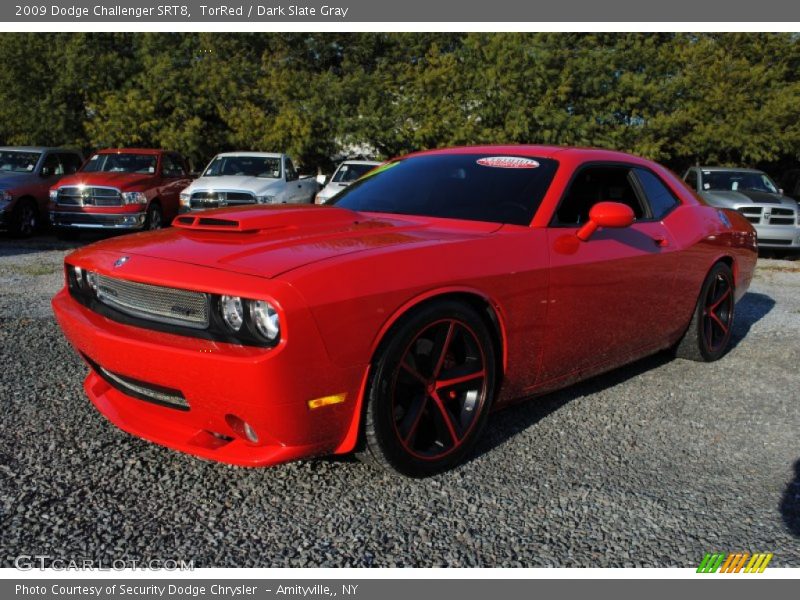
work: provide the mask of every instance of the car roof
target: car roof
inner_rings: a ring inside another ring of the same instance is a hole
[[[607,161],[620,160],[639,162],[646,160],[627,153],[599,148],[584,147],[517,144],[515,145],[487,145],[465,146],[423,151],[410,154],[408,156],[444,154],[476,154],[493,153],[544,158],[554,158],[559,155],[573,158],[603,160]]]
[[[43,152],[50,151],[79,153],[77,150],[68,148],[37,146],[0,146],[0,151],[12,151],[35,152]]]
[[[148,154],[156,155],[164,153],[169,151],[160,149],[144,148],[108,148],[99,150],[91,154],[120,154],[125,153]]]
[[[352,160],[346,159],[348,160],[344,160],[339,164],[347,164],[368,165],[378,165],[383,164],[379,161],[361,160]]]
[[[220,157],[252,157],[275,158],[279,158],[283,155],[281,153],[261,152],[236,151],[234,152],[230,152],[220,153],[215,156]]]
[[[706,166],[702,166],[698,167],[692,167],[698,170],[704,171],[717,172],[731,172],[752,173],[756,173],[760,174],[765,172],[760,170],[751,168],[736,167]]]

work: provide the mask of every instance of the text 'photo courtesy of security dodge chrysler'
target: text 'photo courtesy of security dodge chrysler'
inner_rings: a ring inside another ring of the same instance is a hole
[[[705,205],[668,170],[652,162],[619,152],[540,146],[482,146],[422,152],[388,162],[339,193],[332,205],[228,208],[177,216],[171,229],[110,239],[76,251],[65,258],[66,285],[51,302],[59,325],[90,369],[84,388],[97,409],[122,429],[149,440],[202,457],[240,465],[270,465],[309,456],[355,452],[370,462],[409,476],[423,476],[454,467],[472,450],[491,412],[518,399],[548,392],[667,348],[694,361],[714,361],[729,349],[735,305],[750,285],[757,254],[755,230],[740,213]]]
[[[229,206],[238,206],[252,204],[290,204],[311,203],[319,188],[317,181],[311,177],[301,177],[296,170],[290,158],[286,154],[271,153],[233,152],[221,154],[214,157],[200,177],[181,193],[181,212],[201,210]]]

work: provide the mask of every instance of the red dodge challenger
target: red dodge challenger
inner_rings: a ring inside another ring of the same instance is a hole
[[[91,401],[110,421],[134,435],[195,455],[238,465],[270,465],[310,456],[353,452],[407,476],[423,476],[456,466],[475,444],[491,411],[518,399],[551,391],[671,347],[679,356],[706,362],[722,357],[730,343],[735,303],[748,289],[757,257],[754,228],[739,213],[707,206],[668,170],[652,162],[612,151],[536,146],[484,146],[416,153],[384,164],[338,194],[328,206],[230,208],[176,217],[173,229],[119,237],[88,246],[66,257],[66,286],[53,298],[53,308],[63,331],[91,369],[84,386]]]

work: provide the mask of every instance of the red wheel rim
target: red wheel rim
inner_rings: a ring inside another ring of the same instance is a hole
[[[441,459],[461,447],[477,423],[487,396],[487,367],[484,351],[475,333],[467,324],[455,319],[444,319],[428,325],[418,333],[406,349],[393,377],[392,402],[392,423],[398,440],[406,452],[420,459],[433,460]]]
[[[718,273],[715,278],[706,295],[703,312],[703,336],[707,349],[713,353],[718,351],[726,345],[730,337],[733,314],[733,286],[730,277],[725,273]]]

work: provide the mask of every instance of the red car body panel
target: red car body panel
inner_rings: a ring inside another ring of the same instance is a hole
[[[707,272],[722,259],[733,266],[737,300],[746,292],[756,261],[755,231],[742,216],[706,206],[670,172],[651,162],[616,152],[531,146],[490,146],[433,151],[555,158],[559,169],[529,226],[356,212],[334,206],[226,208],[201,215],[231,222],[230,228],[203,225],[201,216],[181,216],[172,230],[119,237],[77,251],[66,258],[67,264],[137,282],[205,292],[267,299],[278,308],[282,325],[281,342],[273,349],[256,348],[149,330],[115,322],[76,302],[65,288],[53,300],[54,312],[69,341],[92,363],[134,379],[182,391],[192,408],[184,413],[129,397],[112,387],[92,369],[86,383],[86,392],[100,411],[121,428],[145,438],[195,455],[241,465],[270,465],[305,456],[350,452],[356,444],[369,369],[379,345],[396,321],[416,305],[436,296],[455,294],[489,308],[496,324],[502,362],[502,384],[494,407],[558,388],[674,345],[686,330]],[[577,227],[551,227],[550,220],[577,167],[593,162],[644,166],[659,174],[681,203],[660,221],[639,222],[623,229],[601,229],[586,243],[577,239]],[[260,435],[257,444],[246,441],[232,429],[225,415],[234,415],[251,424]],[[310,410],[309,400],[344,393],[346,401]],[[120,255],[131,258],[121,268],[113,267]]]
[[[188,166],[184,158],[175,153],[157,149],[123,148],[125,149],[104,149],[93,154],[97,155],[127,153],[157,156],[155,172],[151,174],[100,171],[92,172],[79,171],[72,175],[63,178],[50,190],[56,190],[62,187],[81,186],[92,186],[116,188],[121,192],[143,192],[147,197],[147,204],[130,204],[119,206],[72,206],[50,202],[49,207],[50,214],[57,213],[68,217],[72,214],[95,215],[145,215],[152,202],[159,202],[165,223],[169,223],[179,212],[179,193],[191,183]],[[171,154],[181,163],[184,171],[183,176],[168,176],[163,173],[163,158],[165,154]],[[62,227],[69,227],[69,223],[56,223]]]

